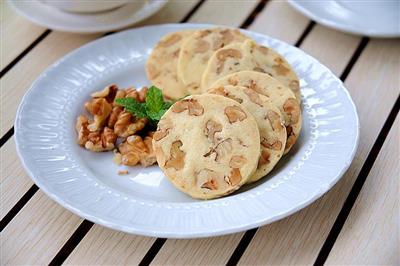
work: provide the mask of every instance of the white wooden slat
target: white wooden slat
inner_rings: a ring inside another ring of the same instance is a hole
[[[297,264],[313,264],[326,238],[329,233],[336,218],[341,209],[346,198],[360,170],[392,107],[399,92],[397,85],[397,74],[400,70],[399,60],[392,55],[399,54],[400,40],[371,40],[350,73],[345,83],[350,92],[357,107],[361,125],[360,140],[359,147],[351,167],[338,183],[325,195],[310,206],[287,218],[267,226],[262,227],[258,230],[239,263],[243,265],[254,264],[282,264],[286,265]],[[319,51],[324,54],[330,51],[334,51],[336,41],[332,40],[332,48],[325,47]],[[336,55],[337,60],[341,60],[344,55]]]
[[[399,152],[400,126],[400,116],[398,116],[367,178],[351,212],[332,249],[326,262],[326,265],[400,265],[400,255],[399,251],[400,243],[399,190],[400,156]]]
[[[46,29],[30,22],[24,18],[16,14],[8,4],[5,0],[0,2],[0,7],[1,19],[0,23],[1,33],[1,67],[0,65],[1,70],[11,62],[39,37]]]

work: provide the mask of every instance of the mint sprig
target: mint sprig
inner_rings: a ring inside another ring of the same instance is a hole
[[[136,116],[140,118],[148,118],[152,125],[156,126],[158,122],[164,114],[171,106],[175,102],[164,101],[161,90],[154,86],[151,86],[148,90],[146,94],[146,101],[143,103],[136,101],[136,99],[128,97],[129,98],[124,98],[116,99],[116,103],[124,107],[127,111]]]

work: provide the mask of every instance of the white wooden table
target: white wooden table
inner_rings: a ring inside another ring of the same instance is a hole
[[[296,12],[285,1],[224,1],[172,0],[157,14],[135,26],[173,22],[212,23],[244,28],[277,38],[297,46],[318,59],[343,80],[357,106],[361,127],[360,145],[351,167],[335,187],[314,203],[297,213],[275,223],[244,232],[221,237],[187,240],[161,239],[131,235],[111,230],[92,223],[73,214],[51,200],[34,184],[23,169],[16,153],[13,135],[13,123],[17,107],[22,97],[33,81],[45,68],[70,51],[88,42],[100,38],[102,34],[83,35],[57,32],[33,24],[14,13],[3,0],[1,4],[1,163],[1,264],[97,264],[141,264],[198,265],[241,264],[252,265],[269,264],[273,265],[306,264],[400,264],[399,233],[399,138],[400,53],[400,39],[376,39],[345,34],[317,24]]]

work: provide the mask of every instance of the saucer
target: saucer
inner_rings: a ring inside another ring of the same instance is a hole
[[[49,6],[37,0],[29,0],[15,1],[7,0],[8,4],[20,15],[37,24],[50,29],[68,32],[85,33],[106,32],[123,28],[138,22],[150,16],[160,10],[167,2],[167,0],[132,1],[118,8],[106,12],[90,13],[73,13],[62,11],[51,6]]]
[[[297,10],[313,20],[328,27],[354,34],[375,37],[400,37],[400,1],[392,0],[368,1],[329,0],[325,1],[312,1],[290,0],[288,2]]]

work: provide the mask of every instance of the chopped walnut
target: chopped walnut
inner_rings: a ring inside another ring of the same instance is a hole
[[[297,100],[293,98],[290,98],[286,100],[283,106],[284,111],[290,118],[291,123],[296,123],[299,121],[300,115],[300,108],[299,104]]]
[[[214,161],[219,162],[229,154],[232,150],[232,139],[230,138],[226,139],[225,139],[217,144],[216,146],[211,148],[210,151],[203,155],[204,157],[208,157],[212,155],[212,154],[216,154],[215,155]]]
[[[154,151],[153,151],[151,143],[152,139],[151,137],[147,136],[143,139],[140,136],[134,135],[127,137],[127,140],[119,145],[119,149],[121,156],[121,161],[123,165],[133,166],[139,163],[143,166],[149,166],[155,163],[156,159]]]
[[[204,109],[202,105],[199,104],[197,100],[191,99],[184,99],[175,103],[172,107],[172,111],[176,113],[180,113],[186,110],[188,110],[189,115],[195,116],[199,116],[203,114],[204,113]]]
[[[168,168],[173,168],[176,170],[181,170],[184,166],[184,162],[185,152],[180,149],[180,147],[184,144],[179,140],[173,142],[170,149],[170,157],[165,163],[165,167]]]
[[[154,134],[153,137],[155,141],[158,141],[162,139],[168,135],[169,131],[169,129],[173,126],[171,121],[166,119],[161,119],[158,124],[158,128],[157,131],[152,134]]]
[[[111,103],[113,102],[119,87],[114,84],[113,84],[106,87],[101,91],[95,92],[90,95],[94,98],[104,98],[108,101],[107,102]]]
[[[104,98],[96,98],[91,101],[85,103],[85,107],[88,112],[94,116],[94,121],[88,125],[88,129],[92,132],[94,132],[100,129],[106,122],[108,117],[112,110],[112,108],[111,104],[107,102],[108,101]]]
[[[97,152],[114,150],[115,144],[117,137],[114,132],[110,128],[106,127],[101,131],[94,132],[90,132],[88,136],[88,140],[85,144],[85,148],[92,151]]]
[[[210,44],[206,41],[199,39],[198,41],[197,39],[196,45],[193,50],[194,53],[203,53],[207,51],[210,47]]]
[[[225,108],[225,114],[228,118],[228,119],[231,124],[236,122],[238,121],[242,121],[247,118],[247,116],[246,114],[240,107],[236,106],[229,106]]]
[[[267,139],[263,138],[262,142],[261,140],[261,145],[266,148],[274,150],[279,150],[277,151],[281,150],[282,146],[282,142],[278,140],[272,141],[268,141]]]
[[[242,99],[238,98],[231,94],[227,91],[225,89],[222,85],[221,87],[216,88],[211,90],[210,93],[211,93],[223,96],[231,99],[234,100],[239,103],[242,103],[243,101]]]
[[[112,110],[107,123],[108,127],[113,128],[118,119],[119,114],[123,111],[123,107],[121,106],[115,105]]]
[[[279,131],[283,129],[283,127],[279,114],[271,110],[269,110],[267,114],[267,118],[269,121],[273,130],[275,131]]]
[[[247,88],[245,90],[244,88],[244,93],[249,97],[250,101],[251,101],[256,104],[262,107],[263,107],[263,104],[261,99],[259,95],[260,94],[255,91],[251,89]]]
[[[87,127],[88,127],[89,123],[88,118],[85,116],[82,115],[77,118],[76,126],[75,127],[78,134],[78,138],[77,143],[82,146],[84,146],[88,139],[88,136],[90,132]]]
[[[208,120],[205,126],[204,133],[210,142],[214,143],[215,144],[217,142],[218,138],[216,135],[216,133],[218,133],[222,131],[222,126],[220,123],[214,122],[216,121],[209,119],[211,120]]]
[[[143,87],[141,90],[137,90],[137,89],[132,87],[125,90],[126,95],[125,96],[126,98],[131,97],[129,98],[134,98],[136,101],[141,102],[145,102],[146,97],[146,93],[147,93],[148,89],[147,87]]]
[[[230,161],[229,166],[232,168],[239,168],[243,166],[247,161],[247,160],[244,156],[236,155],[234,157],[233,155]]]
[[[239,184],[242,179],[242,177],[239,169],[237,168],[232,168],[231,172],[229,177],[226,178],[226,182],[227,181],[229,185],[234,186],[238,184]]]
[[[269,159],[270,157],[270,153],[265,149],[261,151],[261,155],[258,162],[258,166],[262,166],[262,165],[270,163]]]
[[[144,128],[147,123],[147,119],[143,118],[139,118],[132,116],[132,114],[126,111],[122,111],[118,116],[118,118],[116,122],[115,121],[114,129],[115,133],[120,137],[124,137],[124,138],[134,134]]]
[[[228,57],[237,59],[241,59],[242,57],[242,52],[236,49],[223,49],[225,50],[220,50],[215,53],[217,53],[216,55],[218,60],[216,72],[219,74],[221,73],[224,67],[225,62]]]
[[[125,175],[129,174],[129,171],[127,170],[119,170],[118,173],[118,175]]]
[[[167,47],[171,46],[182,39],[182,36],[179,34],[172,34],[165,39],[159,42],[158,45],[162,47]]]

